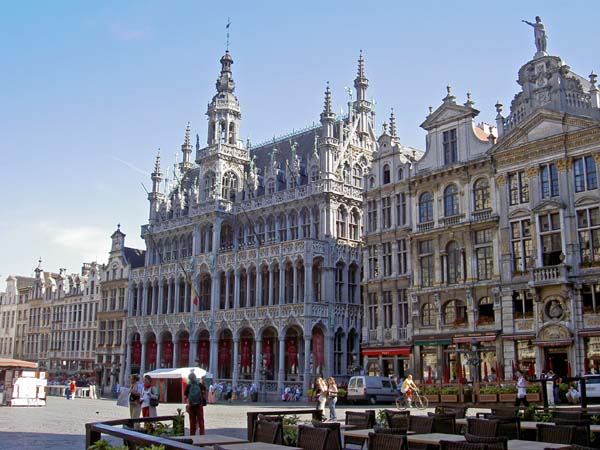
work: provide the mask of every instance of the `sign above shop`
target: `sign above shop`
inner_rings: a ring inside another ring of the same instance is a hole
[[[420,341],[416,341],[414,342],[414,346],[429,346],[446,345],[450,345],[454,342],[450,339],[437,339],[439,340]]]
[[[398,348],[391,348],[369,349],[364,349],[361,353],[365,356],[383,356],[404,355],[408,355],[412,352],[410,347],[400,347]]]

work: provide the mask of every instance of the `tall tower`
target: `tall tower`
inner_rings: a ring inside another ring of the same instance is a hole
[[[334,125],[336,117],[335,113],[332,111],[331,98],[331,92],[328,82],[325,92],[324,109],[320,116],[320,121],[322,125],[322,132],[319,141],[319,147],[322,177],[325,178],[333,178],[334,176],[336,162],[335,159],[335,150],[338,145],[338,139],[334,137]]]
[[[362,142],[364,138],[374,126],[373,120],[372,105],[366,98],[367,90],[369,82],[365,74],[365,68],[364,59],[361,51],[359,56],[357,76],[354,81],[354,86],[356,90],[356,100],[354,103],[354,109],[359,125],[357,131]]]
[[[154,171],[151,175],[152,183],[152,191],[148,195],[148,199],[150,203],[149,222],[152,223],[157,219],[158,211],[158,206],[164,195],[160,191],[160,185],[163,179],[160,164],[160,151],[158,151],[156,158]]]
[[[200,201],[224,200],[235,201],[242,189],[244,177],[244,166],[249,163],[249,153],[239,136],[241,116],[239,102],[234,93],[235,87],[231,67],[233,63],[233,59],[227,50],[220,60],[221,66],[221,71],[216,83],[217,92],[208,106],[207,114],[208,120],[207,146],[197,150],[196,162],[200,167]]]
[[[186,129],[184,142],[181,147],[181,149],[183,156],[182,161],[179,166],[181,173],[185,173],[185,172],[193,167],[193,163],[191,161],[191,155],[193,148],[191,140],[191,132],[190,123],[188,122]]]

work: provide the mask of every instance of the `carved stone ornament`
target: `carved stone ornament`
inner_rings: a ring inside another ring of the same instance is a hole
[[[562,340],[569,339],[571,338],[571,334],[568,329],[561,325],[557,324],[552,324],[542,329],[539,334],[538,339],[545,341]]]
[[[593,156],[595,160],[596,163],[599,164],[600,164],[600,153],[594,153]]]
[[[562,158],[556,162],[557,169],[560,171],[564,171],[569,169],[571,166],[571,160],[568,158]]]
[[[557,298],[550,299],[552,300],[547,301],[544,307],[544,312],[547,318],[554,321],[562,320],[565,314],[565,308],[561,300]]]
[[[538,171],[539,169],[535,166],[531,167],[529,167],[526,172],[527,177],[531,179],[532,178],[536,177],[538,175]]]
[[[498,186],[505,186],[507,183],[507,177],[505,174],[501,174],[496,177],[496,182]]]

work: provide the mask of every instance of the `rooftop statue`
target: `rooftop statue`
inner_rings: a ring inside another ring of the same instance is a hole
[[[530,22],[526,20],[521,21],[529,25],[534,28],[534,35],[535,43],[537,51],[535,57],[539,57],[547,55],[547,36],[545,28],[540,16],[536,16],[535,23]]]

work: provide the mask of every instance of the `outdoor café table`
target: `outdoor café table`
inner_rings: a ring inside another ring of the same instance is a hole
[[[520,422],[521,429],[532,430],[537,430],[537,424],[542,423],[552,425],[556,424],[553,422],[547,422],[525,421]],[[467,418],[455,419],[456,425],[463,426],[467,426]],[[590,431],[593,433],[600,433],[600,425],[592,424],[590,427]]]
[[[191,439],[193,444],[197,446],[210,446],[216,444],[220,445],[227,444],[236,444],[247,443],[248,441],[244,439],[228,436],[216,434],[207,434],[205,435],[181,436],[175,436],[168,438],[175,440],[187,440]]]
[[[409,443],[417,443],[431,445],[435,446],[439,446],[440,441],[446,441],[461,442],[465,441],[465,436],[456,434],[436,433],[428,433],[426,434],[416,434],[408,435],[407,438]]]
[[[523,440],[508,440],[508,450],[543,450],[552,448],[553,449],[571,449],[570,445],[542,442]]]
[[[224,444],[226,445],[219,444],[222,449],[227,450],[303,450],[302,448],[296,447],[291,447],[282,445],[265,443],[259,442],[249,442],[251,443],[233,444]]]
[[[372,428],[369,429],[361,429],[343,430],[342,433],[343,437],[344,436],[367,439],[369,437],[369,433],[375,433],[375,430]],[[407,431],[407,435],[412,435],[416,433],[413,431]]]

